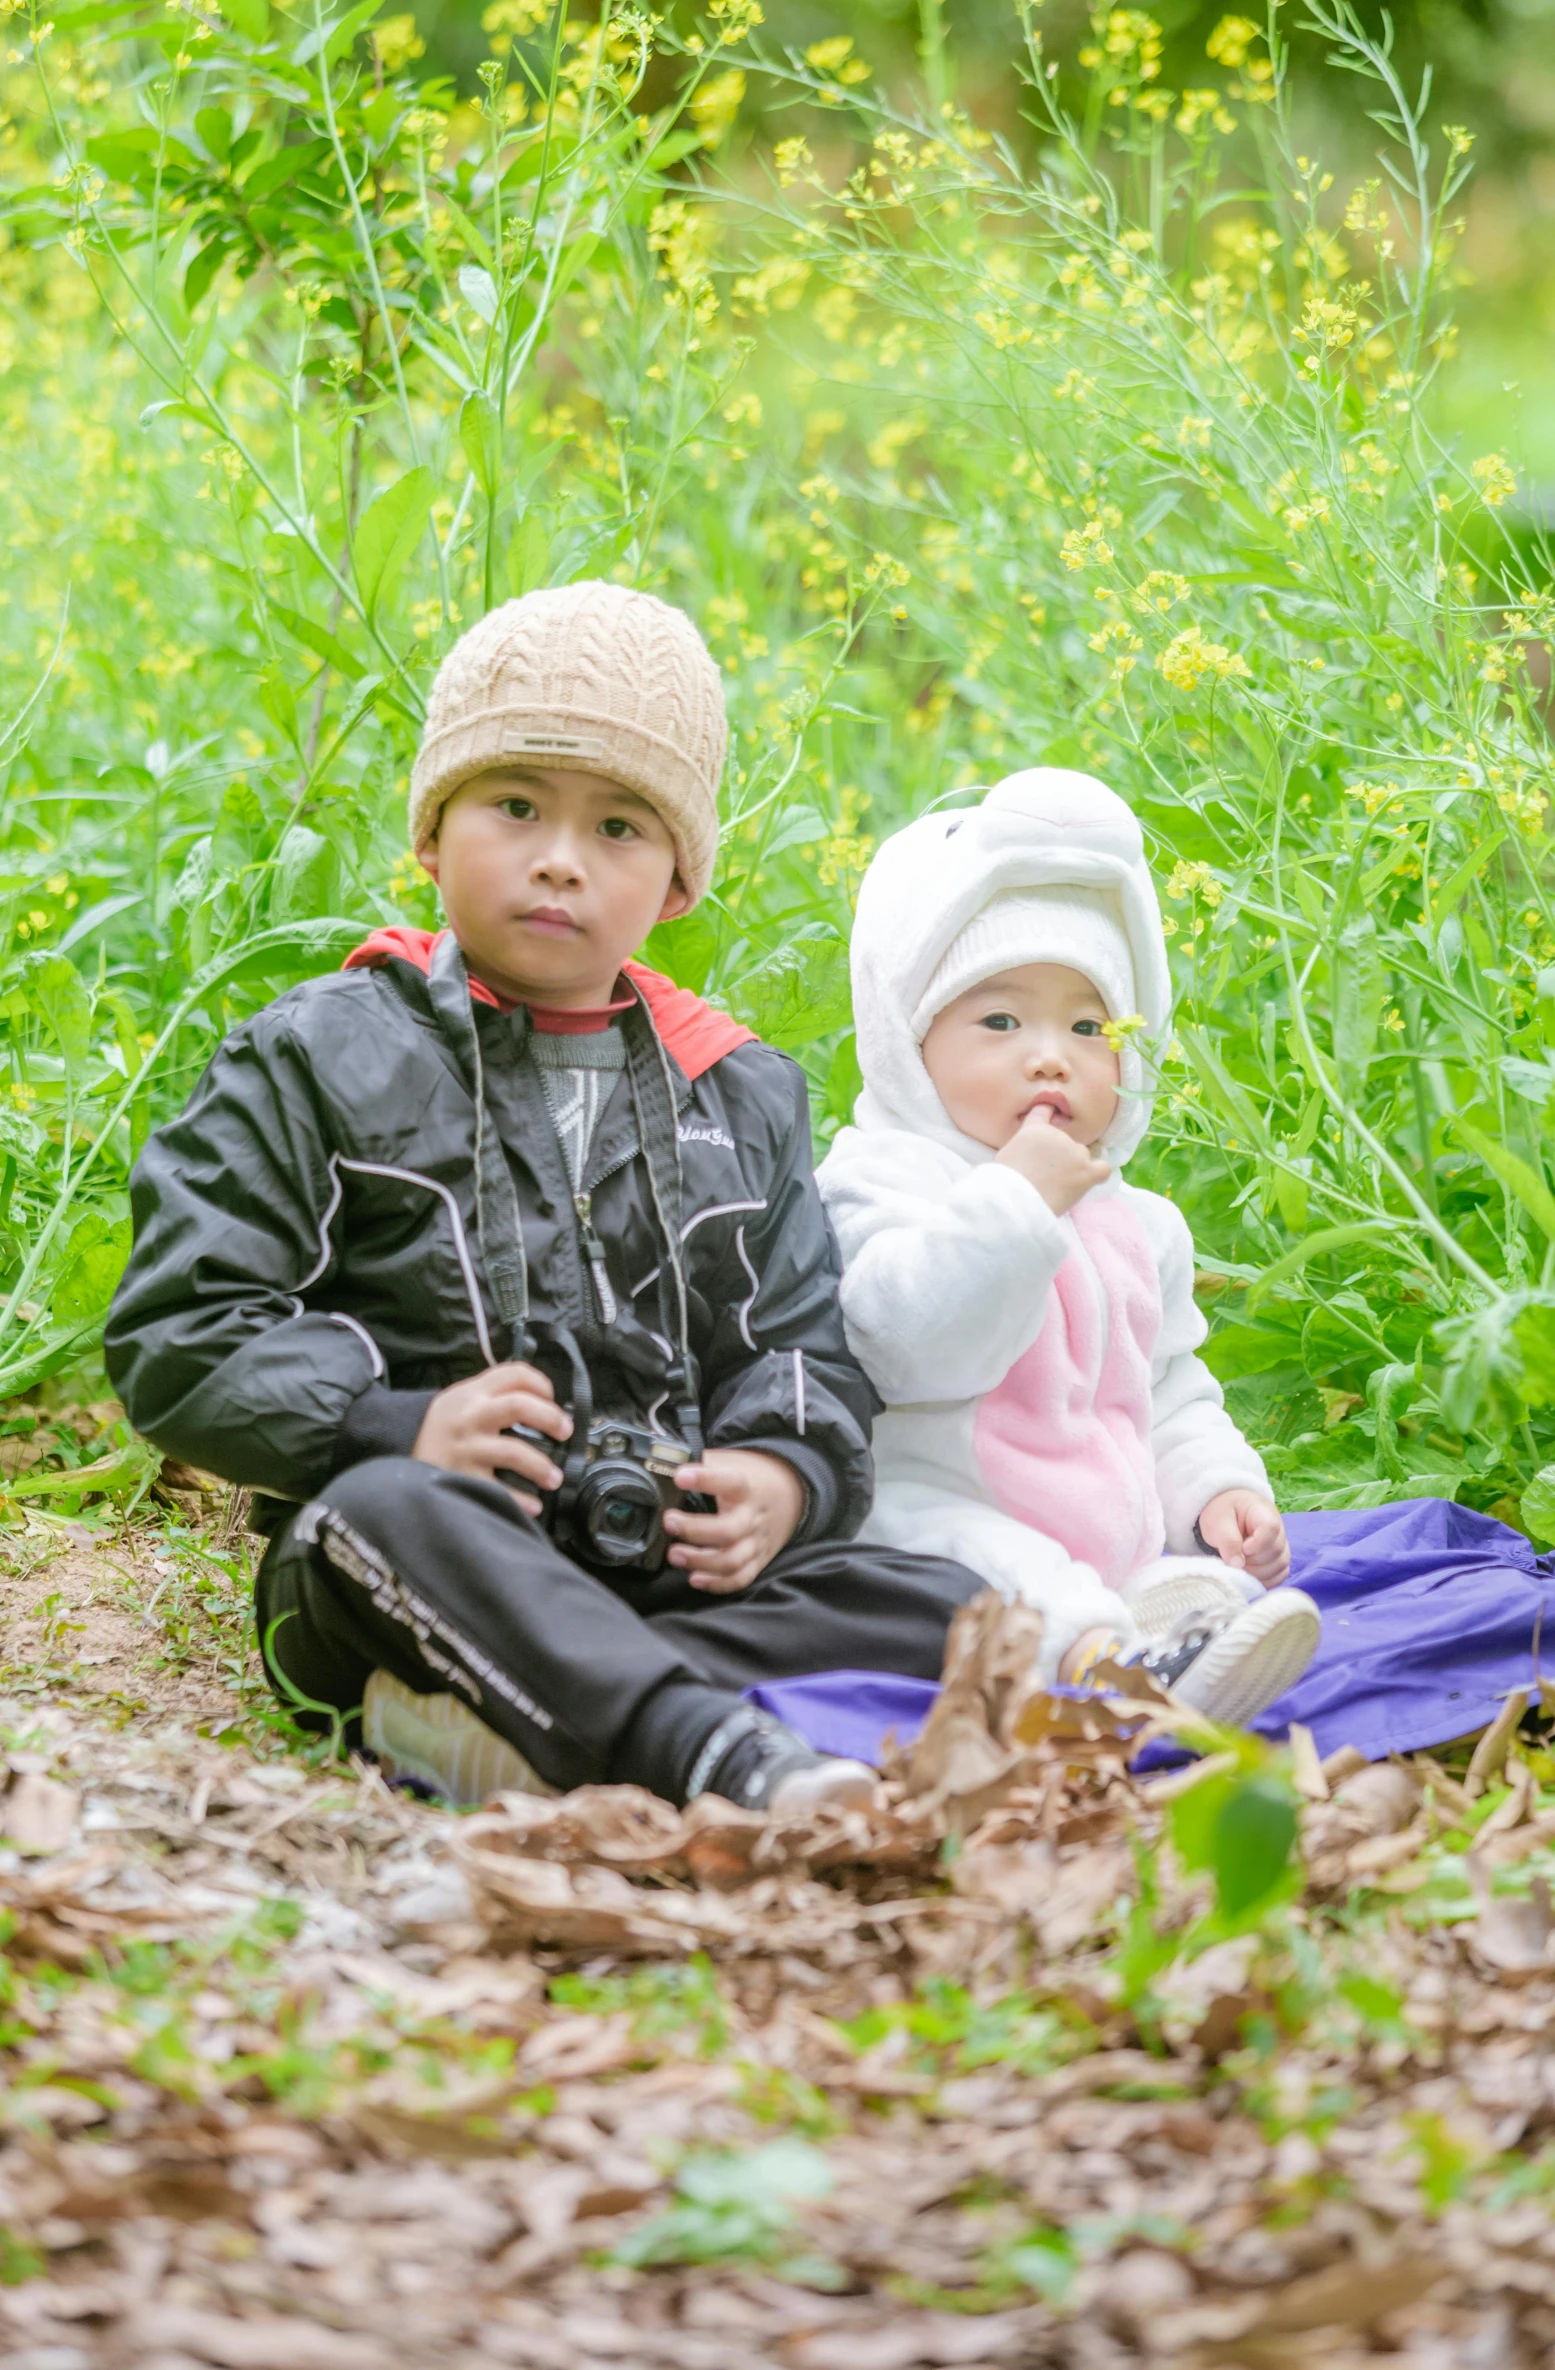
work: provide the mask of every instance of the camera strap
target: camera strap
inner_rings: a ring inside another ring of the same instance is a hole
[[[464,1072],[474,1107],[475,1144],[473,1170],[478,1240],[483,1267],[510,1338],[509,1357],[518,1362],[532,1362],[536,1346],[529,1322],[529,1281],[520,1207],[510,1168],[488,1106],[478,1028],[463,953],[450,930],[437,946],[429,972],[429,991],[437,1019]]]
[[[623,1033],[627,1051],[627,1075],[654,1212],[665,1254],[660,1267],[659,1290],[666,1331],[678,1344],[678,1355],[671,1369],[668,1388],[680,1432],[695,1462],[703,1453],[699,1368],[690,1344],[689,1307],[681,1239],[683,1180],[674,1086],[669,1058],[642,993]]]
[[[478,1241],[482,1264],[510,1339],[509,1357],[532,1363],[537,1345],[529,1320],[529,1282],[520,1204],[507,1158],[488,1106],[478,1028],[463,952],[450,931],[437,946],[429,973],[429,991],[436,1018],[465,1075],[474,1107],[475,1145],[473,1169]],[[689,1309],[680,1234],[683,1185],[674,1088],[667,1052],[642,996],[626,1020],[627,1075],[656,1223],[666,1252],[660,1268],[660,1296],[666,1335],[675,1341],[667,1393],[693,1462],[703,1454],[699,1369],[690,1342]]]

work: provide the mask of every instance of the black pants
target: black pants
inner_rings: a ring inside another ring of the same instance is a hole
[[[700,1747],[753,1683],[830,1669],[865,1668],[937,1680],[950,1619],[983,1585],[960,1564],[867,1544],[822,1543],[785,1549],[748,1590],[724,1596],[693,1589],[679,1571],[598,1579],[562,1555],[501,1485],[395,1457],[349,1467],[274,1536],[258,1574],[256,1611],[267,1667],[283,1701],[305,1698],[343,1714],[351,1742],[368,1675],[379,1666],[419,1693],[454,1692],[519,1750],[545,1780],[563,1790],[588,1782],[632,1782],[679,1802]],[[303,1724],[323,1725],[321,1714],[298,1711]]]

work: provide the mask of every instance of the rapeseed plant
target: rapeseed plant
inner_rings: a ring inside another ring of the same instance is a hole
[[[750,0],[717,0],[692,36],[617,7],[585,26],[533,0],[497,0],[474,98],[425,73],[413,20],[236,4],[46,19],[30,0],[6,0],[0,64],[0,472],[12,564],[0,589],[0,923],[11,945],[0,1015],[0,1390],[88,1357],[127,1241],[127,1172],[147,1128],[182,1097],[221,1031],[383,919],[433,920],[436,899],[403,854],[401,803],[427,680],[458,629],[508,594],[594,572],[652,586],[700,617],[726,676],[734,728],[724,865],[712,898],[647,951],[805,1061],[824,1139],[857,1092],[844,959],[852,896],[873,843],[920,808],[1037,761],[1100,771],[1142,814],[1165,893],[1181,1003],[1143,1174],[1180,1200],[1205,1255],[1215,1362],[1295,1506],[1433,1491],[1534,1521],[1555,1499],[1555,1206],[1540,1139],[1555,1098],[1555,950],[1546,697],[1555,601],[1520,532],[1515,454],[1457,455],[1432,432],[1436,379],[1453,368],[1454,204],[1470,162],[1467,134],[1431,124],[1345,0],[1312,0],[1336,62],[1370,80],[1387,143],[1383,174],[1348,189],[1296,145],[1278,29],[1228,15],[1211,32],[1201,87],[1166,90],[1162,30],[1143,10],[1097,14],[1075,107],[1028,13],[1028,137],[975,124],[945,92],[888,93],[854,32],[780,52]]]

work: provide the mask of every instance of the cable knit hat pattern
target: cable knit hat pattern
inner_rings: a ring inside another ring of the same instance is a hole
[[[647,800],[672,831],[681,881],[694,900],[706,892],[718,843],[717,796],[728,739],[721,676],[696,628],[683,612],[648,594],[600,580],[526,594],[490,612],[454,645],[435,677],[410,788],[410,838],[417,852],[434,836],[444,803],[463,783],[488,770],[526,759],[549,768],[590,771],[609,777]]]

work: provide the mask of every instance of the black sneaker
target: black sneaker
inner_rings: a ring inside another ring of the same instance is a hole
[[[794,1730],[753,1706],[742,1706],[717,1725],[700,1750],[687,1787],[687,1802],[706,1792],[716,1793],[744,1808],[789,1818],[808,1816],[822,1810],[862,1807],[873,1798],[878,1782],[877,1771],[859,1761],[816,1753]]]

